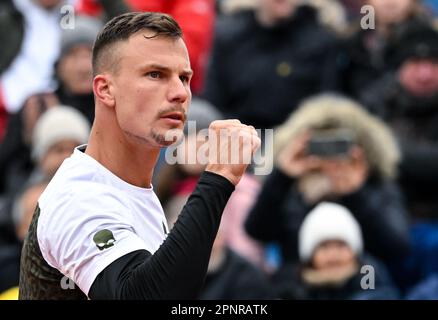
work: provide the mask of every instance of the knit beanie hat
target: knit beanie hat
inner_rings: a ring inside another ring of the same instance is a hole
[[[357,255],[361,253],[363,249],[363,243],[361,230],[358,223],[348,209],[338,204],[326,202],[322,202],[313,209],[305,218],[300,228],[298,237],[299,247],[299,255],[301,262],[305,263],[310,261],[318,245],[325,241],[332,240],[340,240],[345,242],[353,251]]]
[[[438,32],[434,25],[421,21],[414,21],[401,25],[389,43],[385,53],[387,63],[393,67],[398,67],[406,61],[410,59],[429,59],[438,60]]]
[[[56,106],[44,112],[38,120],[33,131],[32,142],[32,157],[37,161],[41,161],[51,146],[63,140],[69,139],[77,141],[78,145],[86,143],[88,139],[90,131],[90,127],[86,118],[78,111],[72,107],[64,106]]]

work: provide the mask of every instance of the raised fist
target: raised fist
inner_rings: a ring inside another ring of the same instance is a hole
[[[223,176],[235,185],[237,185],[248,166],[251,162],[252,157],[255,152],[261,145],[261,141],[254,127],[243,124],[238,120],[219,120],[211,123],[209,127],[208,139],[209,151],[209,161],[206,170]]]

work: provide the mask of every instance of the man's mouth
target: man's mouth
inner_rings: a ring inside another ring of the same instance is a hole
[[[160,117],[161,119],[165,119],[171,121],[175,121],[175,122],[179,121],[180,122],[184,122],[185,118],[185,116],[183,113],[179,112],[170,112],[165,114]]]

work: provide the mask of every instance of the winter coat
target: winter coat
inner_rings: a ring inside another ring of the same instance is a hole
[[[365,250],[385,262],[404,256],[409,248],[409,232],[408,215],[405,208],[402,195],[394,180],[399,159],[399,150],[396,142],[387,126],[377,118],[372,116],[352,100],[326,94],[308,100],[277,130],[274,139],[274,148],[277,154],[303,131],[330,126],[350,130],[354,133],[356,142],[363,150],[369,169],[367,180],[358,190],[350,194],[335,197],[329,200],[341,204],[350,210],[362,229]],[[258,198],[246,221],[246,231],[256,239],[266,242],[278,242],[284,259],[288,261],[296,261],[298,257],[298,231],[304,219],[314,206],[307,204],[298,188],[298,179],[289,177],[276,168],[266,179]]]
[[[395,74],[388,73],[360,95],[361,99],[370,111],[381,117],[393,130],[400,143],[402,152],[402,160],[400,168],[400,181],[402,189],[406,196],[409,210],[414,217],[430,218],[438,216],[438,202],[436,196],[438,185],[438,92],[432,97],[427,99],[415,98],[405,91],[399,83]]]
[[[226,257],[222,266],[216,272],[207,274],[205,284],[199,298],[203,300],[222,300],[226,299],[233,300],[239,299],[243,300],[250,299],[269,299],[273,298],[272,290],[269,282],[266,276],[256,267],[244,258],[240,256],[236,253],[229,249],[226,249]]]
[[[2,48],[0,51],[0,75],[6,70],[20,50],[24,35],[24,19],[22,15],[15,7],[12,0],[4,0],[0,2],[0,43],[2,44]]]
[[[386,70],[386,65],[384,59],[385,40],[377,36],[373,30],[360,30],[348,38],[343,41],[339,64],[340,69],[342,87],[344,92],[353,97],[358,97],[362,90],[381,77]],[[371,41],[376,48],[372,50],[369,48]]]
[[[17,244],[10,245],[1,245],[0,248],[0,293],[5,291],[13,287],[18,286],[19,280],[20,262],[21,248],[21,244]]]
[[[390,261],[403,256],[409,251],[409,235],[407,213],[403,205],[402,197],[399,190],[395,184],[388,181],[384,182],[378,179],[370,178],[361,189],[354,193],[330,201],[341,204],[350,210],[360,225],[362,230],[365,250],[384,261]],[[256,239],[265,242],[277,242],[280,247],[283,259],[290,262],[298,261],[298,233],[304,219],[314,206],[306,204],[301,195],[296,188],[296,180],[275,169],[265,182],[257,202],[251,211],[245,225],[247,232]]]
[[[208,69],[203,97],[222,111],[226,118],[236,118],[257,128],[271,128],[281,123],[297,106],[302,99],[319,92],[336,88],[337,78],[335,60],[337,45],[333,35],[326,31],[318,24],[314,8],[304,6],[298,8],[294,15],[287,21],[274,27],[263,27],[256,19],[254,11],[243,11],[231,16],[224,17],[217,23],[212,55]]]

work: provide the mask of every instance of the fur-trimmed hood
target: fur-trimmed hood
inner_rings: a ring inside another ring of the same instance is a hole
[[[275,155],[289,142],[304,131],[328,126],[333,127],[345,128],[354,131],[358,143],[364,150],[369,164],[372,170],[382,178],[391,179],[395,177],[397,173],[397,166],[401,157],[399,147],[389,127],[382,121],[365,110],[365,108],[353,100],[336,94],[323,94],[305,100],[300,106],[289,118],[285,123],[276,129],[274,136],[274,151]]]

